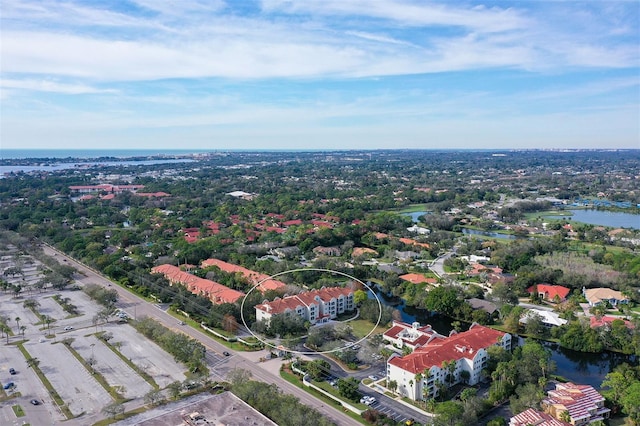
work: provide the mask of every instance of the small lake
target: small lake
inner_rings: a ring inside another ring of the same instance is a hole
[[[570,218],[573,221],[616,228],[627,228],[640,229],[640,215],[621,212],[614,212],[588,209],[577,209],[573,210],[567,210],[573,214]],[[546,218],[553,218],[558,219],[558,216],[549,216]]]
[[[632,365],[638,365],[638,358],[632,355],[627,355],[610,352],[605,352],[597,354],[578,352],[560,347],[557,343],[541,342],[551,353],[551,358],[556,364],[555,374],[562,376],[571,381],[580,384],[587,384],[599,389],[606,375],[619,365],[626,362]],[[394,297],[385,296],[381,291],[376,292],[382,304],[392,307],[400,312],[402,321],[410,324],[415,321],[423,325],[430,324],[434,330],[446,337],[453,328],[451,324],[454,320],[448,317],[422,309],[406,306],[404,300]],[[526,340],[518,336],[517,338],[521,344]],[[374,297],[369,291],[369,299]]]
[[[415,212],[411,212],[401,213],[402,215],[411,217],[411,218],[414,223],[418,223],[419,221],[419,217],[430,213],[426,212],[427,211],[417,211]]]
[[[463,234],[470,235],[475,235],[483,237],[495,238],[502,239],[507,239],[512,240],[518,238],[513,235],[494,232],[477,230],[475,229],[462,228]]]

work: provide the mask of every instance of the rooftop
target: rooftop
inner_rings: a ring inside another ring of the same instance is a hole
[[[455,334],[449,337],[441,337],[433,339],[425,346],[416,349],[413,353],[400,357],[394,357],[389,360],[389,364],[393,365],[415,374],[424,372],[434,366],[440,367],[444,361],[449,361],[464,358],[473,359],[479,350],[492,346],[502,339],[505,335],[505,333],[486,327],[475,324],[468,331]]]

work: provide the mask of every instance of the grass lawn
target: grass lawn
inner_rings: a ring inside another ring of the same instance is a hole
[[[336,388],[333,387],[328,383],[324,381],[314,381],[313,384],[334,396],[344,401],[344,397],[341,396]],[[345,400],[345,402],[359,409],[363,410],[367,410],[368,406],[365,405],[358,402],[354,402],[349,400]]]
[[[356,319],[347,323],[353,328],[353,335],[360,339],[362,338],[372,331],[374,324],[366,320]],[[385,332],[388,329],[385,327],[377,326],[375,330],[371,336],[375,334],[380,334]]]
[[[21,417],[25,416],[25,412],[24,411],[20,405],[14,405],[13,404],[12,409],[17,417]]]

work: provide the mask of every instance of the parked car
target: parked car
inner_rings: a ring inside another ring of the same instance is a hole
[[[368,378],[373,381],[377,381],[378,379],[378,377],[374,375],[369,375]]]
[[[3,389],[7,390],[8,389],[12,388],[16,385],[12,382],[10,382],[6,383],[3,387]]]
[[[228,351],[224,351],[223,354],[225,356],[230,356],[230,353]]]
[[[16,374],[16,370],[14,368],[10,368],[9,371],[9,372],[11,375],[15,375]]]
[[[33,405],[39,405],[40,403],[39,401],[35,399],[31,399],[30,402]]]
[[[68,331],[73,330],[73,327],[71,326],[66,326],[65,328],[64,326],[64,331]]]

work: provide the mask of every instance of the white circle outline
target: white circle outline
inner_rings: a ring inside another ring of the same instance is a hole
[[[352,347],[367,339],[376,329],[380,323],[382,315],[382,305],[380,299],[372,289],[364,282],[354,277],[343,272],[319,268],[299,268],[281,272],[268,277],[260,281],[248,291],[242,301],[240,308],[242,323],[252,336],[265,345],[274,349],[281,349],[289,353],[302,355],[325,354],[331,353]],[[254,333],[247,325],[244,315],[244,304],[249,294],[264,282],[285,274],[300,271],[314,271],[334,273],[344,276],[360,283],[368,289],[374,295],[379,307],[379,315],[376,323],[370,332],[365,336],[359,340],[346,346],[327,351],[301,351],[291,350],[286,348],[282,349],[275,345],[263,340]]]

